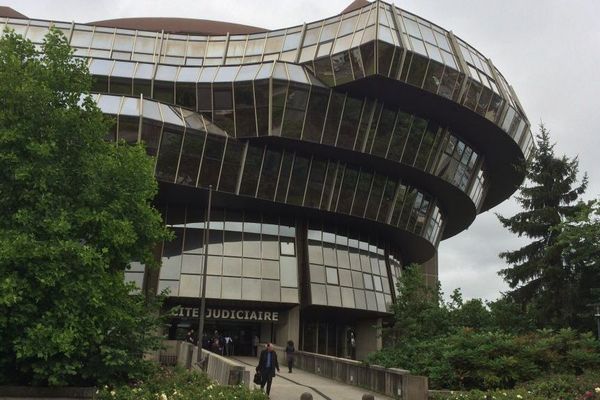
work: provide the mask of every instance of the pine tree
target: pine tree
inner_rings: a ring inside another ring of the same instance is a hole
[[[583,177],[581,184],[577,182],[578,166],[578,158],[557,157],[554,152],[554,145],[550,140],[549,131],[541,124],[537,139],[537,147],[527,165],[526,183],[520,190],[517,200],[524,210],[509,218],[498,215],[501,223],[513,233],[533,239],[531,243],[517,250],[504,252],[499,255],[512,265],[499,272],[512,289],[508,294],[534,315],[537,325],[558,327],[571,326],[576,313],[574,305],[576,296],[576,276],[562,256],[565,244],[558,240],[559,231],[557,227],[566,219],[574,216],[581,210],[582,204],[576,200],[584,193],[587,185],[587,175]]]

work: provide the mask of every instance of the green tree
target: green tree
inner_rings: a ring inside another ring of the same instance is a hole
[[[418,265],[412,264],[404,268],[397,284],[399,292],[396,302],[393,307],[394,317],[394,325],[383,333],[394,343],[405,343],[415,339],[422,339],[446,334],[450,328],[450,320],[447,309],[443,306],[442,295],[439,285],[432,287],[427,285],[422,272]]]
[[[595,324],[592,316],[593,312],[587,305],[594,303],[600,303],[600,202],[596,200],[583,206],[581,211],[573,217],[568,218],[556,228],[557,235],[557,244],[562,250],[563,265],[568,266],[571,279],[569,285],[575,293],[573,306],[576,316],[574,323],[577,328],[589,330],[595,330]]]
[[[535,326],[531,317],[527,312],[523,312],[522,307],[509,296],[503,296],[495,301],[487,302],[487,306],[490,310],[491,324],[490,330],[497,331],[501,331],[518,334],[533,331]]]
[[[6,31],[0,41],[0,379],[0,383],[15,383],[39,385],[75,385],[124,380],[144,370],[143,352],[156,346],[156,302],[132,292],[132,287],[123,282],[123,272],[133,260],[153,265],[152,249],[155,243],[168,236],[158,212],[150,206],[158,188],[153,173],[153,163],[141,146],[109,143],[104,140],[111,124],[98,109],[90,95],[91,79],[84,60],[74,58],[65,37],[58,30],[51,30],[40,50],[19,35]]]
[[[512,265],[500,271],[512,290],[507,294],[525,307],[530,308],[539,326],[563,327],[572,325],[576,314],[577,285],[573,283],[577,278],[573,273],[572,268],[564,262],[562,255],[564,244],[558,240],[558,232],[555,228],[564,220],[577,214],[581,207],[577,201],[580,195],[584,193],[587,185],[587,175],[581,183],[577,182],[578,158],[557,157],[554,152],[554,145],[550,141],[549,132],[541,125],[532,159],[528,164],[526,177],[528,185],[521,187],[517,200],[524,210],[509,218],[498,215],[501,223],[513,233],[533,239],[531,243],[517,250],[504,252],[499,255]]]

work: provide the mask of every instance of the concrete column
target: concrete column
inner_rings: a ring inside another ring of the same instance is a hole
[[[382,323],[382,318],[373,319],[357,321],[355,334],[356,346],[356,360],[364,360],[368,354],[381,349],[382,347],[381,331]]]
[[[299,342],[300,320],[300,307],[296,306],[286,312],[280,312],[280,319],[279,324],[275,325],[276,333],[276,344],[285,348],[288,340],[292,340],[297,348]]]

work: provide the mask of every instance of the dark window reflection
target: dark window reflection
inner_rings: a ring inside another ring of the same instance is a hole
[[[354,196],[356,184],[358,176],[358,171],[354,169],[347,167],[345,171],[342,185],[340,191],[337,208],[337,212],[349,214],[352,203]]]
[[[353,80],[352,68],[350,58],[349,52],[345,51],[331,57],[335,79],[336,85],[341,85],[341,84],[349,82]]]
[[[335,86],[335,83],[331,64],[331,60],[329,57],[325,57],[318,60],[314,61],[315,75],[324,83],[328,86]]]
[[[133,82],[133,95],[138,97],[141,93],[144,97],[151,97],[152,88],[150,80],[138,79],[134,79]]]
[[[308,99],[308,91],[306,87],[292,84],[291,83],[288,89],[285,110],[283,126],[282,131],[282,135],[286,137],[300,138],[304,121],[305,112]]]
[[[176,103],[184,107],[196,110],[196,85],[193,83],[176,83]]]
[[[207,135],[200,173],[198,185],[206,187],[212,185],[214,189],[217,187],[225,143],[225,137],[213,135]]]
[[[233,135],[235,131],[233,109],[232,85],[228,82],[223,84],[213,84],[213,120],[220,128]]]
[[[386,222],[393,202],[396,191],[397,182],[394,180],[388,179],[385,185],[385,190],[384,188],[383,196],[377,217],[377,220],[381,222]]]
[[[154,156],[156,155],[159,143],[162,127],[155,122],[150,120],[144,120],[142,126],[141,139],[145,146],[147,154]]]
[[[396,112],[388,109],[384,109],[381,115],[381,117],[377,126],[377,131],[375,139],[372,148],[371,153],[380,157],[386,157],[388,146],[391,138],[395,120]]]
[[[278,180],[276,196],[276,201],[281,202],[285,202],[287,194],[289,179],[293,162],[293,153],[285,152],[281,163],[281,168],[280,175]]]
[[[311,167],[310,176],[308,180],[308,184],[304,201],[304,205],[310,207],[319,207],[321,198],[321,194],[323,189],[323,185],[325,178],[325,174],[327,165],[326,161],[321,160],[313,159]]]
[[[330,99],[327,115],[325,128],[322,140],[322,143],[330,145],[334,145],[336,141],[339,126],[342,112],[344,104],[345,96],[336,92],[332,92]]]
[[[365,99],[363,109],[362,111],[354,146],[354,151],[365,151],[368,153],[372,145],[377,125],[377,121],[381,113],[382,103],[377,103],[373,100]],[[370,125],[371,119],[373,123]]]
[[[362,62],[361,51],[360,53],[360,48],[355,48],[351,50],[350,51],[350,58],[355,78],[355,79],[359,79],[364,77],[365,76],[364,69]]]
[[[310,96],[303,134],[303,140],[319,143],[321,139],[329,97],[329,91],[317,87],[313,87]]]
[[[427,125],[427,120],[419,118],[414,118],[413,123],[411,127],[406,146],[402,158],[402,162],[409,165],[413,165],[416,159],[417,154],[422,137],[424,132]]]
[[[264,149],[263,147],[255,147],[249,145],[247,151],[241,183],[240,188],[240,194],[251,196],[255,196],[257,187],[259,173],[261,168]]]
[[[377,220],[378,211],[382,196],[386,178],[382,175],[375,175],[373,181],[371,191],[368,202],[366,210],[365,217],[373,220]]]
[[[287,83],[279,82],[273,82],[272,106],[272,135],[281,135],[282,123],[283,114],[287,95]]]
[[[359,120],[361,113],[362,101],[347,96],[339,132],[336,146],[349,149],[353,149]]]
[[[302,205],[303,198],[307,180],[308,171],[310,160],[304,157],[296,155],[294,162],[289,188],[288,190],[287,203],[297,205]]]
[[[406,82],[418,87],[422,87],[422,86],[427,68],[428,62],[427,58],[413,53],[411,64],[410,62],[410,68]]]
[[[137,142],[138,138],[139,121],[139,117],[121,116],[120,115],[118,125],[118,140],[124,140],[128,143],[132,144]]]
[[[365,75],[373,75],[376,73],[375,68],[375,42],[371,42],[360,46],[361,56],[365,72]]]
[[[329,205],[331,200],[333,187],[333,183],[336,176],[337,170],[337,163],[335,162],[329,161],[329,164],[327,170],[326,176],[323,187],[324,187],[320,208],[325,209],[329,209]]]
[[[256,136],[256,124],[253,87],[251,82],[235,83],[235,110],[236,116],[235,120],[236,126],[236,137],[251,136]]]
[[[282,153],[281,152],[272,150],[267,150],[265,156],[264,162],[263,162],[258,191],[258,197],[270,200],[273,200],[275,196],[275,190],[277,183],[278,176]]]
[[[111,77],[110,82],[110,87],[109,92],[115,94],[120,94],[130,96],[132,95],[133,86],[133,82],[132,78]]]
[[[182,134],[166,131],[163,133],[156,169],[156,177],[159,179],[171,182],[175,181],[175,173],[176,173],[182,139]]]
[[[390,44],[380,41],[377,42],[378,48],[378,73],[385,76],[389,76],[389,72],[391,67],[393,55],[394,55],[394,46]]]
[[[197,101],[198,111],[203,112],[212,112],[212,92],[210,84],[198,84],[197,89]]]
[[[219,186],[218,190],[235,193],[240,169],[244,145],[243,143],[230,139],[227,142],[223,164],[219,181]]]
[[[159,101],[169,103],[174,103],[174,82],[164,81],[155,81],[154,84],[153,98]]]
[[[352,208],[352,215],[363,216],[364,212],[371,185],[372,178],[372,174],[368,172],[361,171],[356,189],[355,197]]]
[[[412,116],[409,114],[403,112],[399,112],[397,118],[395,128],[391,140],[387,156],[388,159],[399,162],[402,156],[412,120]]]
[[[430,121],[424,133],[420,146],[415,164],[415,167],[424,170],[426,169],[427,163],[435,141],[437,134],[438,129],[438,125]]]
[[[268,81],[254,82],[255,97],[256,103],[256,110],[258,135],[260,136],[268,134],[269,115],[268,103],[269,105],[269,86]]]
[[[185,136],[182,151],[179,170],[178,172],[177,183],[195,186],[198,174],[198,172],[206,135],[204,134],[195,134],[189,131]]]

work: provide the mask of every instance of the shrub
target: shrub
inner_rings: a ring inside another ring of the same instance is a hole
[[[223,400],[264,400],[268,398],[263,392],[256,390],[250,390],[241,386],[221,386],[210,380],[206,374],[177,368],[162,368],[157,370],[155,374],[150,376],[146,380],[127,385],[113,387],[105,386],[98,391],[98,400],[195,400],[200,399]]]
[[[422,341],[410,340],[374,354],[369,358],[369,363],[392,367],[405,368],[416,374],[429,376],[430,387],[462,390],[475,389],[487,390],[496,389],[509,389],[520,383],[529,381],[551,374],[579,375],[585,371],[600,368],[600,344],[589,334],[580,334],[572,330],[562,330],[558,332],[544,330],[518,336],[509,333],[489,332],[476,332],[471,329],[464,329],[450,335]]]

